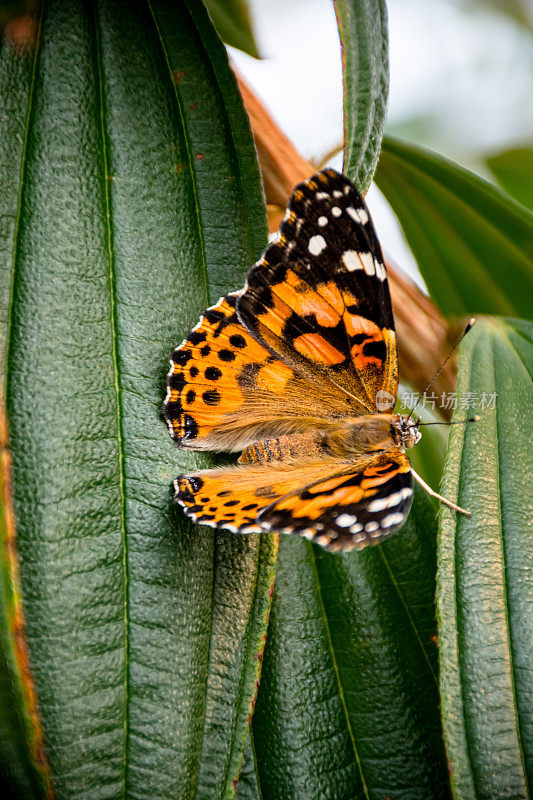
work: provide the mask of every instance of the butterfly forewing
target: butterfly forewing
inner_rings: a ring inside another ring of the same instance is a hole
[[[229,294],[206,312],[199,323],[172,355],[170,371],[167,378],[167,397],[162,409],[173,439],[184,448],[234,451],[243,449],[251,442],[265,437],[323,427],[333,420],[342,419],[353,412],[350,399],[330,383],[313,381],[311,377],[272,354],[238,320],[235,308],[237,294]]]
[[[326,170],[296,187],[277,238],[266,250],[262,258],[249,272],[245,289],[237,301],[237,312],[244,325],[271,350],[308,373],[333,383],[352,397],[364,410],[374,412],[377,391],[383,390],[396,398],[398,374],[394,325],[385,265],[369,214],[363,200],[350,182],[333,170]]]

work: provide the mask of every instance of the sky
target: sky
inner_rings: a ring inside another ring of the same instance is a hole
[[[510,18],[493,10],[490,3],[458,0],[389,0],[390,88],[387,131],[430,148],[488,177],[482,157],[516,144],[533,144],[533,32]],[[235,65],[272,113],[273,117],[302,154],[317,164],[342,141],[342,78],[339,40],[332,0],[249,0],[257,43],[263,57],[259,61],[230,48]],[[423,287],[422,279],[392,211],[375,186],[371,188],[367,198],[384,250]],[[531,20],[533,25],[533,0],[522,0]],[[341,156],[328,162],[339,169],[342,165]]]

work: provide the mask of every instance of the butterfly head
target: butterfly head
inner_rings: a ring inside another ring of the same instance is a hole
[[[397,422],[395,423],[395,427],[398,433],[398,442],[400,446],[409,449],[416,445],[420,440],[422,435],[419,429],[420,420],[415,421],[406,415],[397,415]]]

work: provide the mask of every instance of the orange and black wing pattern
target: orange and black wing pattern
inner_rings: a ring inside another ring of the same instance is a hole
[[[248,273],[245,290],[237,299],[237,313],[244,326],[274,354],[305,373],[333,384],[359,402],[368,414],[376,411],[376,393],[381,390],[391,396],[391,406],[378,409],[384,412],[391,411],[397,394],[398,362],[392,310],[385,264],[369,213],[363,200],[353,185],[343,176],[331,169],[326,169],[296,187],[276,239],[269,245],[261,259]]]
[[[248,274],[244,290],[226,296],[208,310],[172,355],[163,412],[173,438],[180,447],[193,450],[244,451],[238,466],[182,475],[175,481],[176,499],[195,522],[242,533],[276,530],[301,535],[332,551],[359,549],[382,540],[403,525],[412,498],[411,471],[407,457],[397,447],[375,454],[353,446],[350,452],[337,451],[331,443],[347,439],[336,435],[359,418],[392,411],[397,394],[398,368],[393,318],[385,265],[366,205],[353,185],[339,173],[328,168],[296,187],[277,236]]]
[[[270,469],[263,466],[243,467],[244,466],[222,467],[179,476],[174,483],[176,492],[175,499],[184,509],[185,513],[197,523],[240,533],[260,532],[264,530],[258,520],[259,513],[274,502],[291,492],[297,491],[320,476],[326,477],[331,468],[323,464],[304,465],[288,469],[280,468],[278,464],[276,469]]]
[[[381,454],[369,460],[366,466],[321,479],[274,502],[258,514],[258,520],[264,529],[301,535],[331,551],[358,549],[377,544],[390,536],[404,524],[411,506],[413,494],[411,467],[407,457],[400,449]]]
[[[278,464],[275,470],[263,466],[243,467],[223,467],[180,476],[175,482],[176,500],[196,523],[240,533],[249,533],[270,530],[303,536],[331,551],[358,549],[381,542],[402,526],[409,511],[413,496],[411,469],[407,457],[398,450],[367,459],[365,465],[351,466],[344,463],[320,463],[300,465],[285,469]]]
[[[353,413],[354,406],[349,398],[339,393],[335,386],[323,381],[317,382],[272,354],[239,321],[235,308],[238,292],[222,298],[214,307],[207,310],[198,324],[171,356],[171,368],[167,378],[167,395],[162,409],[172,437],[180,447],[199,450],[235,451],[244,449],[250,442],[284,433],[304,432],[311,427],[324,427],[329,421],[342,419]]]

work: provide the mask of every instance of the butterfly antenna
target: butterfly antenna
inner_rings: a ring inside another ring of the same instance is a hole
[[[419,397],[408,415],[407,420],[409,420],[420,401],[434,382],[450,359],[454,354],[464,338],[476,322],[476,318],[471,318],[468,323],[463,333],[440,367],[434,375],[423,393]]]
[[[419,422],[417,427],[432,425],[447,425],[464,424],[472,422],[477,422],[481,419],[479,415],[474,415],[473,417],[461,420],[451,421],[445,422],[447,421],[439,422]]]

